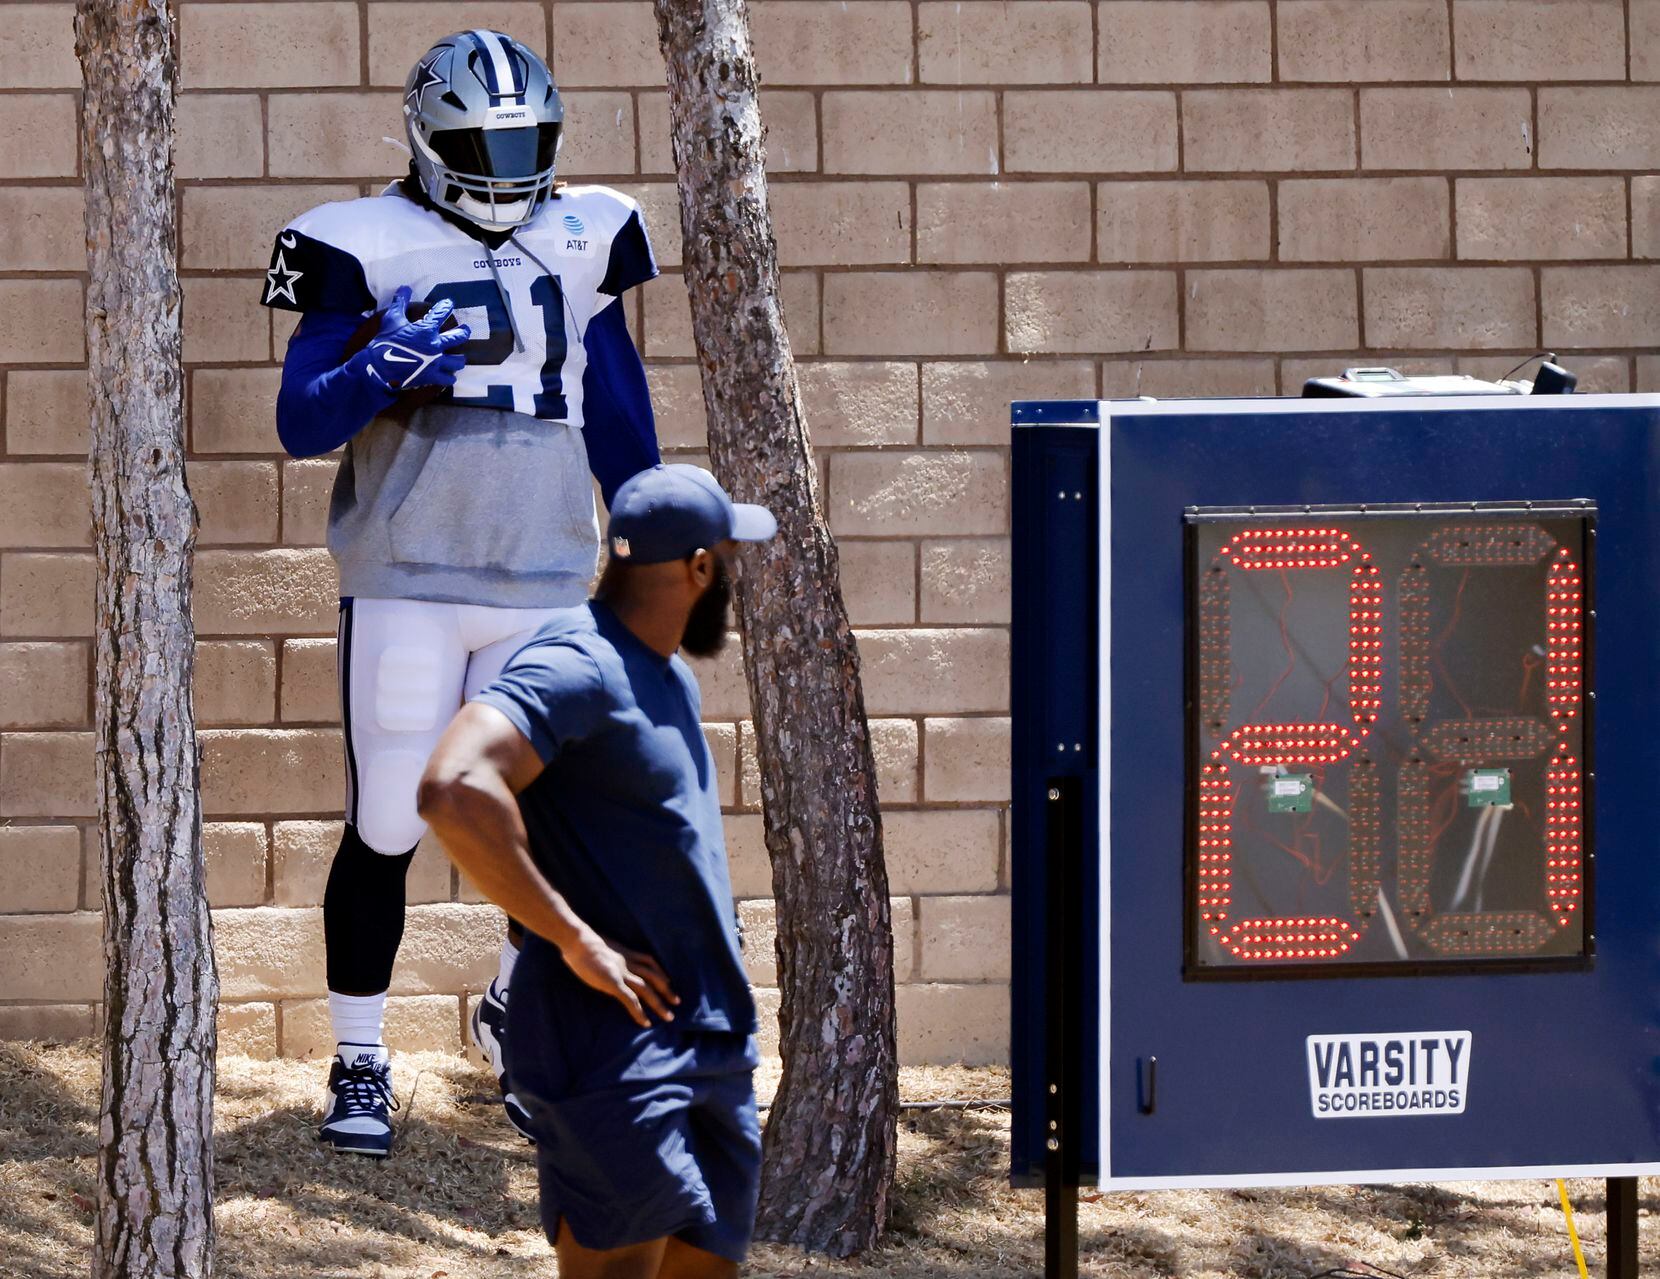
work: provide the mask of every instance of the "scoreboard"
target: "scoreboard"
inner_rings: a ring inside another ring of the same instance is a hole
[[[1016,403],[1012,615],[1015,1179],[1033,1183],[1064,1142],[1082,1179],[1120,1188],[1660,1173],[1660,811],[1660,466],[1660,396]]]

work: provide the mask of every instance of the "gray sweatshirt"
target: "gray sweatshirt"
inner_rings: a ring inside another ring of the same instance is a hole
[[[509,410],[465,408],[439,403],[416,410],[407,427],[388,417],[377,417],[349,443],[335,483],[329,517],[328,544],[340,567],[342,595],[371,598],[409,598],[506,607],[564,607],[583,601],[596,567],[599,533],[588,463],[580,430],[570,424],[541,421]]]

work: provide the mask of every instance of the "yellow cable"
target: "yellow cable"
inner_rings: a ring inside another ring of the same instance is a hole
[[[1588,1272],[1580,1242],[1574,1222],[1572,1210],[1565,1183],[1562,1179],[1557,1179],[1556,1184],[1575,1258],[1581,1279],[1588,1279]]]

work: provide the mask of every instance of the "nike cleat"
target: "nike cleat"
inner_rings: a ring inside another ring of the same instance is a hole
[[[390,1154],[394,1138],[388,1112],[400,1108],[392,1092],[388,1049],[381,1045],[341,1044],[331,1065],[324,1118],[319,1128],[319,1139],[339,1151],[384,1158]]]

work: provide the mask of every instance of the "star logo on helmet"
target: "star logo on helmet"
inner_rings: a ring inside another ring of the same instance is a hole
[[[433,51],[419,63],[412,74],[405,101],[416,113],[422,109],[425,93],[429,88],[445,86],[448,79],[437,71],[437,64],[450,50],[445,47]]]
[[[268,289],[264,302],[269,304],[278,298],[285,298],[293,305],[298,306],[295,284],[305,273],[286,267],[283,251],[279,249],[275,262],[267,272]]]

